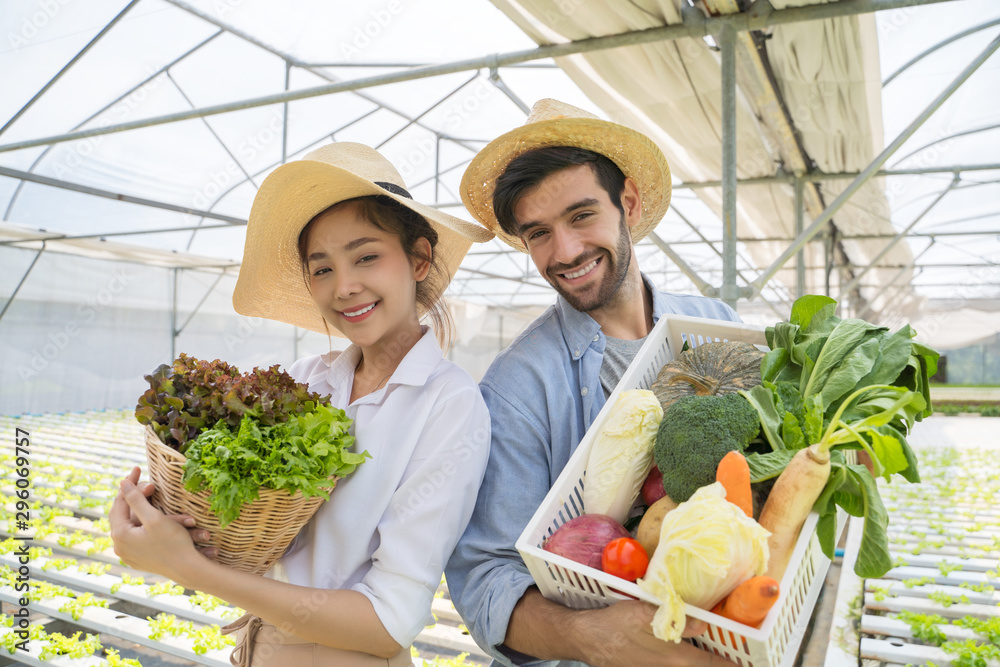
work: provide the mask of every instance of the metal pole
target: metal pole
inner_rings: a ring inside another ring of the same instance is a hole
[[[436,136],[435,153],[435,165],[434,188],[434,198],[435,204],[439,202],[440,170],[440,150],[441,138]]]
[[[721,245],[722,241],[711,242],[697,227],[675,206],[671,210],[698,236],[699,240],[677,241],[671,241],[669,245],[686,244],[706,244],[720,259],[723,258],[723,253],[716,247],[716,243]],[[750,282],[738,268],[737,271],[737,278],[745,283]],[[703,293],[707,296],[713,296],[717,294],[718,290],[710,286],[707,293]],[[780,313],[772,306],[779,319],[783,319],[784,315]],[[791,303],[778,294],[778,297],[791,306]],[[738,252],[737,254],[738,259],[742,257]],[[753,264],[747,260],[747,264]]]
[[[125,236],[188,231],[196,229],[201,230],[224,228],[231,228],[231,225],[209,225],[205,226],[194,226],[170,228],[161,228],[145,230],[136,230],[75,235],[69,235],[57,233],[38,237],[0,241],[0,246],[16,246],[23,243],[58,240],[64,241],[121,236]]]
[[[723,279],[719,297],[728,305],[735,308],[739,295],[739,291],[736,285],[736,246],[737,242],[736,197],[737,180],[736,159],[737,148],[736,125],[736,32],[731,28],[724,24],[716,38],[721,50],[721,86],[722,146],[723,235]]]
[[[397,68],[409,68],[432,65],[440,63],[422,62],[302,62],[298,65],[302,67],[323,68],[357,68],[361,69],[366,68],[384,69]],[[558,65],[542,63],[525,63],[507,66],[516,69],[558,69]]]
[[[6,176],[58,188],[79,192],[85,194],[187,214],[215,219],[232,224],[245,225],[247,220],[206,211],[113,192],[69,182],[11,168],[0,166],[0,176]]]
[[[691,18],[697,15],[692,12],[685,13],[684,23],[500,54],[496,54],[439,65],[413,68],[401,71],[239,101],[115,125],[1,145],[0,152],[5,152],[135,129],[285,102],[464,71],[503,66],[535,60],[690,37],[702,37],[721,31],[725,25],[735,31],[757,30],[790,23],[839,17],[907,7],[935,4],[950,0],[852,0],[826,4],[780,10],[754,15],[744,13],[715,17]],[[169,0],[175,5],[184,6],[176,0]]]
[[[45,243],[43,240],[42,246],[38,251],[28,268],[13,291],[11,295],[0,312],[0,322],[15,299],[19,291],[34,267],[41,255],[45,250]]]
[[[299,147],[295,152],[297,153],[306,151],[326,141],[328,136],[330,140],[336,141],[335,135],[348,127],[381,110],[381,108],[377,107],[369,111],[341,126],[329,133],[324,133],[321,138],[306,145]],[[242,180],[236,181],[235,178],[233,183],[219,194],[207,209],[210,210],[231,192],[246,183],[246,180]],[[283,161],[279,161],[268,164],[253,174],[258,176],[267,172],[274,168],[283,164]]]
[[[895,164],[899,164],[908,158],[921,152],[937,144],[954,139],[958,137],[994,130],[1000,127],[1000,123],[964,131],[955,133],[935,140],[918,148],[897,160]]]
[[[993,20],[973,27],[952,36],[938,43],[919,54],[903,65],[881,83],[883,88],[903,72],[915,64],[935,51],[943,47],[967,36],[996,25],[1000,24],[1000,18]]]
[[[178,286],[178,268],[172,268],[172,302],[170,322],[171,339],[170,346],[170,361],[176,360],[176,348],[177,328],[176,330],[177,314]]]
[[[881,317],[879,318],[881,322],[890,322],[893,316],[893,311],[897,311],[901,310],[902,303],[897,299],[908,285],[902,284],[895,287],[891,296],[886,299],[890,305],[880,312]],[[868,303],[862,311],[855,316],[859,319],[864,319],[868,317],[870,313],[875,313]],[[888,292],[888,288],[884,291]],[[917,275],[920,275],[918,270]]]
[[[956,175],[947,188],[940,193],[910,224],[885,245],[873,259],[857,273],[847,285],[842,288],[838,300],[844,299],[860,282],[863,277],[894,247],[899,243],[916,224],[922,219],[960,182],[960,178]]]
[[[708,282],[701,278],[693,268],[674,251],[670,248],[669,244],[660,237],[654,232],[650,232],[647,237],[662,250],[680,271],[684,275],[691,280],[702,294],[710,294],[713,288]]]
[[[825,290],[824,294],[829,297],[831,292],[830,277],[832,269],[833,255],[834,237],[836,233],[836,229],[831,229],[830,233],[826,236],[824,246]]]
[[[943,268],[978,269],[985,269],[991,267],[1000,267],[1000,263],[991,261],[983,257],[983,262],[974,263],[952,262],[944,262],[923,264],[918,267],[922,269]],[[984,279],[979,283],[992,285],[992,283],[987,283]],[[895,268],[899,265],[891,265],[884,268]],[[845,267],[851,267],[854,265],[841,265]]]
[[[929,250],[933,247],[936,241],[932,238],[930,243],[919,253],[913,259],[909,264],[903,267],[883,286],[881,291],[875,295],[858,317],[863,320],[869,313],[874,312],[871,304],[883,295],[888,292],[889,288],[908,270],[912,270],[916,265],[917,261]]]
[[[257,188],[257,184],[253,181],[253,177],[246,171],[232,152],[211,125],[205,118],[201,118],[202,123],[207,130],[211,134],[237,167],[250,182]],[[194,104],[177,82],[168,71],[166,76],[174,86],[178,93],[184,98],[188,105],[194,108]]]
[[[320,78],[332,82],[338,80],[321,67],[301,60],[290,53],[283,52],[254,37],[248,33],[224,22],[208,13],[192,6],[181,0],[166,0],[171,4],[217,27],[286,61],[291,62],[293,66],[303,69]],[[409,120],[410,116],[402,111],[391,106],[383,100],[355,90],[354,94],[364,100],[401,117]],[[423,125],[419,125],[428,131],[435,132],[433,128]],[[475,150],[461,142],[455,142],[470,150]]]
[[[497,68],[491,68],[488,80],[499,90],[511,100],[526,116],[530,114],[530,107],[515,94],[513,90],[508,87],[505,82],[501,79]]]
[[[415,117],[411,119],[402,127],[374,147],[376,150],[380,148],[411,126],[417,123],[425,115],[443,103],[473,81],[479,77],[478,72],[443,97]]]
[[[887,176],[914,175],[942,173],[959,173],[971,171],[990,171],[1000,169],[1000,162],[982,165],[968,165],[964,166],[958,165],[933,168],[889,169],[879,171],[873,175],[878,177]],[[853,173],[827,174],[820,172],[812,172],[804,176],[807,180],[814,181],[856,178],[859,174]]]
[[[959,237],[966,236],[994,236],[998,233],[996,229],[987,229],[980,231],[975,231],[910,233],[907,238]],[[714,245],[722,242],[700,237],[696,239],[677,240],[669,242],[671,246],[680,245],[708,245],[718,256],[722,255]],[[894,234],[881,234],[845,235],[841,234],[839,238],[843,241],[852,240],[888,240],[894,238]],[[504,255],[523,256],[523,252],[512,250],[485,250],[468,252],[466,256],[489,256]],[[795,239],[788,237],[765,237],[761,238],[739,238],[740,243],[788,243]],[[985,215],[951,221],[947,223],[936,223],[939,225],[997,216],[997,212]],[[118,235],[126,235],[134,233],[153,233],[171,230],[151,230],[147,232],[119,232]],[[47,238],[63,238],[57,236],[53,237],[40,237],[28,240],[43,240]],[[649,245],[642,241],[639,246]],[[0,241],[0,245],[11,242]],[[223,224],[219,227],[229,227]],[[737,274],[742,277],[742,273]]]
[[[483,276],[489,278],[505,280],[519,283],[535,287],[544,288],[550,288],[551,286],[546,283],[542,284],[530,281],[525,277],[520,277],[506,276],[460,266],[458,270],[467,273]]]
[[[991,171],[1000,169],[1000,162],[994,164],[913,168],[907,169],[889,169],[877,171],[873,176],[877,177],[947,173],[957,173],[971,171]],[[779,171],[775,176],[760,177],[738,180],[738,186],[749,185],[794,183],[796,176]],[[856,172],[828,173],[814,171],[797,177],[809,182],[817,182],[827,180],[833,180],[854,179],[860,174]],[[701,182],[681,183],[673,185],[673,190],[692,190],[702,188],[718,188],[722,186],[722,181],[703,181]]]
[[[288,124],[288,104],[286,101],[283,105],[282,134],[281,163],[284,164],[287,160],[287,146]],[[290,73],[292,65],[288,60],[285,60],[285,79],[284,88],[287,92],[290,87]]]
[[[474,156],[453,165],[453,166],[439,172],[438,177],[442,176],[456,170],[464,167],[471,162]],[[410,185],[410,189],[412,190],[434,179],[436,177],[427,177]],[[446,136],[440,138],[447,140]],[[488,143],[484,141],[483,144]]]
[[[753,296],[759,294],[760,290],[781,268],[794,255],[821,229],[861,186],[865,184],[906,140],[1000,47],[1000,36],[998,36],[960,73],[900,135],[855,178],[852,182],[820,215],[752,284]]]
[[[757,177],[745,179],[738,179],[737,184],[741,186],[744,185],[755,185],[785,183],[792,183],[795,177],[779,169],[777,173],[771,176]],[[723,184],[722,180],[704,181],[685,183],[678,183],[673,186],[673,190],[680,190],[685,189],[692,190],[704,188],[720,188]]]
[[[73,127],[73,131],[83,126],[127,97],[166,71],[171,67],[186,58],[223,33],[224,32],[220,30],[168,63],[104,106]],[[18,183],[17,187],[9,202],[3,217],[4,220],[9,220],[11,212],[19,196],[24,184],[23,181]],[[50,145],[36,157],[28,169],[29,173],[37,166],[54,147]]]
[[[133,0],[118,14],[96,35],[58,72],[18,111],[0,129],[0,136],[15,122],[78,61],[114,26],[120,21],[131,8],[137,4],[139,0]]]
[[[198,209],[194,209],[94,188],[7,167],[0,166],[0,175],[22,180],[126,202],[189,214],[193,216],[213,218],[235,225],[246,225],[245,220]],[[879,171],[875,176],[884,176],[966,172],[1000,170],[1000,164],[964,166]],[[813,181],[854,178],[858,175],[853,173],[837,174],[814,174],[803,175],[804,179]],[[791,182],[794,176],[762,179],[747,179],[737,182],[743,184]],[[721,182],[707,182],[703,183],[678,184],[673,187],[674,190],[691,189],[702,187],[720,187]],[[440,172],[443,175],[463,166],[469,161],[465,161]],[[411,189],[430,181],[435,177],[429,177],[411,185]],[[246,181],[241,181],[219,196],[221,197]],[[348,126],[370,115],[372,111],[351,122]],[[261,173],[277,165],[273,163],[256,173]],[[182,227],[177,231],[188,231],[190,227]],[[743,239],[742,242],[751,242],[756,239]],[[0,245],[7,243],[0,241]],[[462,204],[456,201],[457,206]]]
[[[222,271],[211,286],[206,292],[195,307],[183,324],[175,331],[175,335],[181,334],[196,314],[220,281],[226,272]]]
[[[801,178],[796,177],[794,183],[795,238],[802,234],[804,223],[803,192],[804,183]],[[805,260],[805,245],[796,256],[796,298],[802,297],[806,291]]]

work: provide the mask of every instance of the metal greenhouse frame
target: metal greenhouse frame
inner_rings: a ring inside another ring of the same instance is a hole
[[[33,263],[27,268],[0,315],[1,321],[38,259],[53,243],[170,231],[190,231],[192,240],[198,231],[245,224],[245,220],[211,210],[230,191],[276,165],[252,174],[243,169],[242,176],[204,208],[184,207],[35,174],[33,170],[56,144],[269,105],[283,104],[281,147],[282,163],[293,150],[288,144],[288,102],[350,91],[407,120],[405,126],[385,139],[383,144],[413,124],[435,133],[435,196],[443,173],[439,160],[442,143],[448,142],[475,151],[474,139],[452,136],[421,124],[421,118],[488,70],[488,81],[527,113],[527,106],[499,76],[502,69],[520,67],[553,67],[539,61],[560,56],[689,37],[713,37],[720,50],[722,81],[722,173],[720,181],[677,184],[676,190],[722,186],[723,202],[721,252],[715,247],[720,240],[700,239],[722,257],[722,283],[714,284],[697,272],[665,240],[654,234],[649,238],[702,293],[734,304],[740,299],[755,300],[775,276],[794,257],[796,265],[795,296],[805,292],[804,246],[819,235],[826,241],[827,290],[834,259],[828,223],[860,187],[874,177],[922,174],[953,174],[952,182],[905,228],[888,241],[876,261],[911,233],[912,228],[949,192],[963,186],[962,174],[1000,169],[1000,163],[885,170],[886,162],[956,90],[1000,48],[1000,35],[993,39],[887,147],[859,173],[823,173],[810,169],[803,160],[772,177],[738,180],[736,172],[736,138],[735,129],[737,49],[740,35],[778,25],[935,4],[948,0],[851,0],[775,11],[767,0],[757,0],[745,12],[709,17],[689,6],[680,24],[440,64],[379,63],[384,67],[406,67],[400,71],[337,82],[322,69],[339,63],[309,63],[273,48],[254,37],[180,0],[167,2],[215,26],[219,30],[148,76],[67,133],[0,144],[0,153],[41,146],[47,147],[26,171],[0,166],[0,174],[20,181],[4,215],[8,218],[25,183],[34,183],[199,217],[197,225],[136,231],[100,232],[78,235],[47,233],[1,243],[22,247],[29,242],[42,242]],[[161,75],[170,78],[170,69],[226,32],[283,59],[286,71],[284,92],[89,129],[78,129]],[[746,239],[737,238],[736,211],[738,186],[781,182],[794,186],[796,215],[794,238]],[[459,72],[472,72],[472,77],[415,117],[366,96],[365,89]],[[751,280],[737,270],[737,244],[773,241],[788,244],[779,256]],[[28,101],[0,130],[0,136],[138,3],[133,0]],[[816,197],[815,183],[833,179],[850,179],[848,187],[811,220],[806,219],[805,200]],[[992,20],[941,41],[911,60],[883,81],[885,86],[914,64],[962,37],[997,26],[1000,20]],[[464,267],[465,281],[478,277],[514,281],[520,285],[545,287],[525,264],[523,275],[514,277]],[[289,90],[290,73],[297,67],[325,79],[330,83],[298,90]],[[872,265],[858,268],[839,292],[840,300],[850,299]],[[232,266],[223,262],[218,266],[174,267],[174,273],[187,270],[218,271],[220,279]],[[920,254],[881,289],[880,295],[898,287],[895,280],[917,265]],[[361,116],[321,137],[316,143],[327,140],[366,117]],[[184,329],[175,308],[172,319],[174,339]],[[927,234],[930,244],[949,232]],[[886,236],[870,235],[849,238],[880,239]],[[992,125],[971,132],[987,131],[1000,126]],[[940,140],[970,134],[965,131]]]

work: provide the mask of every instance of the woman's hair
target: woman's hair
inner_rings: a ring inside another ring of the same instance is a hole
[[[350,204],[357,204],[360,216],[382,231],[392,234],[398,238],[405,253],[412,262],[425,261],[429,263],[428,277],[416,283],[416,304],[424,310],[434,329],[437,340],[444,351],[450,344],[454,328],[452,317],[443,300],[432,293],[430,285],[446,283],[448,279],[447,272],[434,251],[439,235],[423,216],[389,197],[378,195],[344,200],[325,209],[311,219],[302,229],[298,238],[298,250],[306,286],[311,287],[307,259],[307,251],[310,233],[316,220],[326,213]],[[426,238],[431,247],[431,257],[422,253],[416,244],[419,238]],[[430,280],[432,273],[439,280]]]
[[[500,227],[507,234],[518,237],[519,233],[514,211],[521,197],[529,190],[537,186],[551,174],[576,165],[587,164],[593,171],[599,184],[607,193],[612,203],[624,214],[621,198],[626,178],[621,169],[608,157],[590,150],[568,146],[549,146],[530,150],[516,157],[497,178],[493,196],[493,209]]]

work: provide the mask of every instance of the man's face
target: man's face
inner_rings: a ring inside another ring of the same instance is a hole
[[[612,202],[589,165],[584,164],[566,168],[552,174],[520,198],[514,211],[519,233],[541,275],[577,310],[587,312],[604,307],[614,299],[625,280],[632,258],[632,244],[626,217]]]

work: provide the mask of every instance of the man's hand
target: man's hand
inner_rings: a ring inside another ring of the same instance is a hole
[[[528,589],[513,610],[504,643],[507,647],[541,659],[552,660],[576,660],[600,667],[736,667],[719,656],[703,651],[686,642],[675,643],[662,641],[652,634],[651,623],[657,609],[654,605],[638,601],[622,601],[605,608],[588,610],[573,610],[544,598],[536,587]],[[705,623],[689,618],[684,637],[696,636],[705,630]]]
[[[695,667],[734,666],[718,656],[703,651],[686,642],[675,643],[662,641],[652,634],[651,622],[658,608],[649,603],[637,601],[623,601],[606,608],[578,613],[580,623],[593,640],[587,644],[587,662],[595,667],[634,666],[656,666]],[[683,637],[699,636],[707,627],[703,621],[688,617]]]

